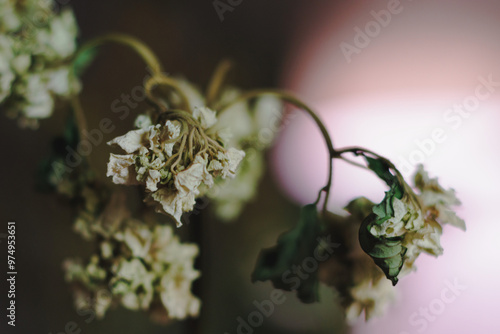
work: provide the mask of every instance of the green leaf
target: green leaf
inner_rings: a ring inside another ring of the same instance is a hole
[[[374,205],[375,204],[365,197],[358,197],[360,198],[356,198],[350,202],[348,204],[344,209],[348,212],[353,216],[361,220],[362,220],[366,217],[372,212]]]
[[[66,164],[66,158],[68,153],[67,146],[75,150],[79,142],[79,131],[73,115],[70,115],[66,123],[62,136],[55,137],[52,142],[52,149],[50,155],[39,163],[36,173],[35,184],[38,191],[45,192],[53,191],[62,180],[70,174],[71,170]]]
[[[368,163],[368,167],[375,172],[377,176],[385,182],[390,188],[383,200],[380,204],[374,206],[373,211],[377,216],[375,223],[379,225],[390,218],[394,215],[393,204],[393,199],[395,198],[402,199],[404,192],[404,187],[393,173],[391,173],[391,168],[385,159],[376,159],[365,157]]]
[[[98,52],[98,48],[90,48],[78,54],[77,58],[73,61],[73,68],[74,72],[77,77],[81,76],[83,73],[90,65],[96,56]]]
[[[306,273],[302,269],[303,280],[299,275],[294,272],[294,268],[302,267],[305,259],[313,256],[315,250],[318,246],[320,236],[322,231],[322,227],[315,204],[303,206],[298,223],[293,229],[283,234],[278,238],[277,245],[271,248],[262,250],[257,261],[256,266],[252,275],[252,282],[271,280],[274,287],[280,289],[288,291],[296,290],[298,298],[305,303],[312,303],[319,301],[318,290],[319,284],[317,271],[310,273]]]
[[[391,172],[391,168],[385,159],[376,159],[365,157],[368,163],[369,168],[390,187],[381,203],[377,205],[373,206],[372,213],[365,218],[360,228],[359,235],[359,239],[362,249],[374,260],[375,264],[381,268],[388,279],[390,279],[395,286],[398,281],[397,277],[404,263],[404,256],[407,250],[402,244],[403,237],[394,237],[390,238],[382,237],[376,237],[369,232],[374,225],[380,225],[395,215],[393,206],[394,198],[401,199],[404,194],[404,185],[400,183],[399,179]]]
[[[377,218],[376,214],[371,214],[363,221],[359,231],[359,240],[362,248],[374,261],[377,266],[380,267],[388,279],[392,281],[393,285],[397,284],[398,280],[397,276],[401,270],[404,263],[404,258],[407,248],[402,245],[403,237],[383,238],[385,237],[376,237],[371,234],[370,230]]]

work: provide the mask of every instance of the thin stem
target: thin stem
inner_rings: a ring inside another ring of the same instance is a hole
[[[396,173],[396,177],[398,181],[405,189],[405,193],[410,195],[411,199],[415,202],[418,207],[420,207],[420,204],[415,193],[411,187],[407,184],[399,170],[396,167],[390,160],[370,150],[364,148],[358,147],[349,147],[336,151],[337,155],[336,158],[340,158],[346,161],[348,161],[340,155],[347,153],[352,153],[359,156],[360,155],[365,156],[368,154],[373,156],[383,161],[388,165],[390,169],[392,169]]]
[[[184,147],[186,143],[186,138],[187,140],[188,135],[184,135],[178,152],[178,157],[176,161],[174,162],[170,168],[171,172],[174,174],[176,174],[174,170],[174,169],[181,160],[182,159],[182,155],[184,152]]]
[[[206,106],[211,107],[216,100],[220,94],[222,85],[228,73],[232,66],[232,63],[228,60],[222,60],[218,65],[214,72],[207,89],[206,98]]]
[[[235,104],[242,101],[248,100],[265,95],[269,95],[274,96],[299,108],[307,112],[313,119],[319,128],[325,140],[328,149],[329,157],[329,172],[327,184],[319,191],[318,197],[315,203],[319,202],[323,190],[326,193],[323,205],[323,215],[326,214],[326,210],[331,188],[333,181],[333,159],[338,156],[330,136],[324,124],[316,113],[304,103],[292,95],[282,90],[268,89],[264,90],[255,90],[244,93],[236,99],[227,104],[220,109],[219,114],[221,114]]]
[[[392,162],[388,159],[370,150],[364,148],[358,147],[350,147],[342,149],[336,151],[336,158],[341,158],[341,155],[345,153],[352,153],[358,156],[360,155],[365,156],[368,154],[382,161],[387,164],[387,166],[395,172],[399,182],[402,184],[406,184],[403,177],[399,171]]]
[[[181,101],[181,107],[183,110],[191,112],[191,107],[189,101],[187,97],[183,92],[182,88],[178,84],[176,80],[166,76],[162,74],[157,75],[152,77],[146,82],[145,86],[145,90],[146,94],[151,101],[155,102],[160,109],[164,112],[167,110],[160,100],[156,98],[152,92],[154,86],[165,86],[174,90],[176,94],[180,97]]]
[[[76,121],[79,132],[79,141],[83,140],[84,134],[88,132],[88,127],[87,122],[81,103],[78,95],[73,95],[70,101]],[[90,156],[87,156],[87,160],[90,161]]]
[[[107,34],[89,41],[81,46],[72,59],[72,63],[83,53],[88,50],[99,46],[105,43],[112,42],[128,46],[138,53],[145,62],[151,69],[155,76],[161,75],[162,71],[162,67],[160,62],[156,56],[149,47],[134,37],[123,34]],[[71,104],[73,108],[77,124],[80,134],[80,141],[83,137],[84,132],[88,130],[87,122],[84,111],[81,105],[78,95],[74,95],[71,99]]]
[[[342,156],[341,158],[340,156],[340,159],[354,166],[365,169],[369,169],[366,166],[356,162],[348,159]]]
[[[152,50],[145,44],[141,41],[134,37],[129,35],[114,33],[104,35],[96,38],[84,44],[77,52],[74,57],[74,59],[77,59],[79,55],[89,49],[94,48],[106,43],[115,43],[127,46],[131,48],[139,54],[144,61],[151,69],[153,73],[158,74],[162,73],[162,66],[160,62]]]
[[[384,161],[391,168],[397,171],[397,170],[393,163],[388,159],[370,150],[364,148],[358,147],[350,147],[346,148],[340,149],[336,151],[336,158],[339,158],[342,154],[347,153],[352,153],[356,155],[365,155],[365,152],[366,153]]]
[[[192,161],[194,160],[193,153],[193,140],[196,129],[197,128],[193,128],[191,131],[191,133],[189,135],[189,157],[191,160]]]

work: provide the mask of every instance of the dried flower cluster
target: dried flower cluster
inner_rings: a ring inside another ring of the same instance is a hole
[[[367,219],[372,220],[372,212],[377,211],[379,207],[364,197],[353,200],[346,208],[352,216],[345,218],[331,215],[328,221],[329,232],[339,238],[339,243],[343,245],[343,252],[336,253],[334,258],[326,263],[321,270],[322,274],[322,281],[338,290],[342,299],[342,303],[346,310],[347,320],[352,323],[364,312],[366,320],[374,316],[381,316],[395,299],[395,292],[389,280],[384,279],[384,272],[379,267],[378,258],[372,254],[368,256],[361,248],[358,242],[358,232],[362,226],[362,221]],[[436,179],[430,179],[422,166],[419,166],[414,178],[415,187],[419,193],[400,199],[393,197],[393,215],[379,225],[373,225],[369,231],[373,236],[385,240],[387,244],[378,244],[378,251],[382,253],[386,245],[394,242],[395,247],[388,247],[394,256],[401,255],[402,261],[402,270],[398,274],[399,279],[415,269],[415,261],[422,252],[435,256],[441,255],[443,250],[440,244],[440,237],[442,233],[442,225],[450,224],[465,231],[465,222],[454,213],[451,208],[460,203],[455,194],[454,190],[446,190],[440,186]],[[375,263],[370,257],[375,257]],[[384,254],[385,259],[389,258]]]
[[[413,180],[418,191],[417,197],[420,203],[421,213],[424,223],[420,228],[405,234],[404,245],[407,249],[405,256],[405,264],[403,270],[403,274],[408,271],[414,270],[414,263],[419,254],[424,252],[434,256],[438,256],[442,254],[443,250],[440,244],[440,237],[442,233],[442,225],[449,224],[465,231],[466,227],[464,220],[457,216],[452,207],[462,204],[456,196],[454,189],[445,189],[439,185],[437,178],[429,178],[422,165],[420,164]]]
[[[198,253],[198,245],[181,243],[175,235],[171,227],[151,222],[145,222],[131,218],[124,202],[124,197],[119,194],[114,194],[110,202],[98,219],[92,222],[84,229],[86,234],[97,241],[98,252],[92,255],[87,263],[78,260],[67,260],[64,265],[66,280],[74,286],[76,307],[81,310],[93,309],[98,318],[102,318],[110,306],[121,305],[129,309],[149,311],[158,318],[158,313],[163,313],[165,319],[183,319],[189,316],[197,316],[201,303],[191,292],[192,282],[201,275],[194,267],[194,259]]]
[[[47,118],[52,114],[54,107],[54,96],[67,97],[79,90],[79,82],[75,79],[67,60],[76,52],[77,27],[72,10],[66,9],[56,14],[52,9],[53,1],[43,1],[31,0],[23,1],[1,0],[0,5],[0,104],[10,118],[18,118],[22,127],[37,127],[39,119]]]
[[[248,103],[236,103],[225,111],[219,119],[216,111],[205,106],[201,94],[189,83],[182,81],[182,86],[192,108],[189,112],[176,110],[163,112],[155,125],[147,115],[140,115],[135,123],[138,128],[112,140],[108,144],[119,146],[126,154],[111,154],[108,166],[107,176],[111,176],[114,183],[129,185],[143,184],[148,194],[145,201],[155,207],[157,211],[172,216],[178,226],[182,226],[181,217],[183,213],[192,211],[198,197],[206,194],[217,202],[217,212],[227,220],[235,218],[240,211],[243,203],[253,197],[257,183],[262,172],[262,151],[269,143],[259,145],[258,130],[267,117],[268,110],[275,111],[275,99],[262,100],[254,110],[249,109]],[[235,89],[223,94],[218,106],[228,104],[237,99],[238,93]],[[245,162],[242,175],[237,177],[237,169],[250,148],[253,154],[252,159]],[[208,190],[218,183],[213,192]],[[223,181],[236,178],[235,182]]]
[[[344,308],[347,322],[354,323],[364,311],[366,320],[383,315],[396,297],[396,292],[391,283],[385,277],[384,273],[378,268],[370,257],[361,249],[358,239],[358,234],[362,221],[372,211],[373,203],[362,196],[350,202],[345,209],[351,214],[345,217],[329,214],[326,219],[327,231],[340,246],[329,260],[322,264],[320,268],[320,280],[327,285],[336,289],[339,294],[340,302]]]
[[[200,302],[191,292],[192,282],[201,275],[194,267],[194,259],[198,253],[198,245],[181,243],[170,226],[163,225],[153,217],[142,216],[141,220],[134,219],[126,204],[126,196],[118,192],[113,193],[96,179],[85,161],[73,171],[65,170],[57,151],[49,160],[50,169],[43,169],[47,185],[43,188],[53,190],[67,199],[76,212],[73,228],[81,236],[95,245],[97,251],[85,262],[79,259],[67,260],[64,264],[67,281],[72,284],[77,309],[91,311],[101,319],[110,307],[120,305],[133,310],[144,310],[157,320],[164,322],[170,319],[181,319],[199,314]],[[56,147],[68,145],[79,141],[73,139],[77,130],[70,121],[65,137],[56,139]]]
[[[391,162],[373,152],[360,148],[335,149],[327,129],[311,109],[290,94],[277,90],[258,90],[247,92],[223,85],[228,66],[224,61],[217,69],[204,96],[196,86],[181,78],[168,77],[162,73],[162,66],[152,51],[139,41],[124,35],[110,34],[87,43],[76,52],[77,25],[71,10],[54,11],[52,0],[0,0],[0,107],[24,127],[37,127],[38,121],[52,115],[59,97],[72,99],[73,115],[63,136],[54,141],[52,155],[45,161],[40,173],[40,186],[66,198],[76,211],[74,230],[86,240],[94,244],[95,250],[88,260],[72,259],[64,262],[66,279],[74,289],[76,307],[80,310],[89,309],[102,319],[110,307],[121,305],[127,309],[147,311],[155,319],[165,321],[197,316],[202,302],[191,293],[192,284],[201,274],[193,266],[199,245],[181,242],[170,226],[158,221],[160,215],[152,216],[152,209],[167,216],[180,227],[184,213],[193,212],[198,198],[208,197],[219,220],[229,221],[239,217],[246,203],[254,197],[264,170],[264,151],[272,143],[281,122],[281,100],[307,111],[317,124],[328,146],[330,173],[326,186],[320,189],[316,202],[303,206],[297,225],[278,239],[276,246],[262,251],[252,277],[253,281],[271,281],[276,288],[288,291],[296,290],[298,298],[305,303],[317,302],[319,280],[338,290],[348,320],[352,322],[364,312],[366,319],[383,314],[395,297],[392,285],[415,268],[415,261],[422,252],[437,256],[443,252],[440,242],[443,224],[450,224],[465,230],[465,223],[451,209],[460,203],[453,190],[444,189],[419,166],[413,187],[409,186]],[[86,127],[85,116],[76,96],[81,87],[76,76],[92,61],[95,46],[111,41],[132,47],[146,62],[154,74],[145,82],[144,92],[153,107],[137,117],[133,129],[107,143],[121,150],[120,154],[110,154],[106,175],[117,185],[141,185],[144,205],[128,208],[125,194],[99,183],[85,158],[71,168],[66,166],[68,149],[76,150]],[[364,198],[358,198],[347,206],[349,218],[325,214],[332,182],[332,161],[346,153],[364,157],[370,169],[389,186],[383,201],[377,205]],[[341,246],[315,271],[296,287],[284,281],[283,276],[321,248],[318,244],[325,232],[324,228]],[[325,192],[323,215],[316,208]]]
[[[387,244],[394,242],[392,249],[395,253],[398,248],[402,263],[399,266],[400,273],[395,275],[403,276],[414,269],[414,262],[419,255],[424,252],[434,256],[440,256],[443,251],[439,241],[442,233],[442,225],[450,224],[465,231],[465,222],[454,213],[452,207],[460,204],[453,189],[446,190],[441,187],[436,179],[430,179],[420,164],[414,178],[414,182],[418,195],[407,184],[401,199],[396,196],[392,197],[392,202],[384,200],[383,205],[391,205],[391,215],[380,223],[371,225],[370,232],[375,238],[387,240]],[[380,210],[381,205],[376,205],[373,210],[376,216],[381,217]]]

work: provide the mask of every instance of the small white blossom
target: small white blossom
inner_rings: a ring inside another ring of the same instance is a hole
[[[199,276],[198,272],[192,269],[192,267],[174,266],[168,270],[166,275],[162,279],[160,283],[161,288],[160,297],[164,306],[168,311],[170,317],[174,318],[183,319],[189,316],[194,317],[198,316],[199,311],[201,304],[199,299],[192,295],[191,290],[191,281],[195,279]]]
[[[20,105],[25,116],[30,119],[43,119],[48,117],[51,115],[53,108],[53,102],[46,79],[43,75],[38,73],[24,76],[22,83],[15,87],[15,92],[19,95],[25,97],[25,102]]]
[[[147,270],[143,263],[138,259],[135,258],[131,260],[123,260],[110,269],[115,274],[111,282],[114,286],[112,292],[118,295],[121,295],[122,304],[129,309],[136,310],[140,309],[147,310],[153,298],[154,293],[153,288],[153,280],[155,279],[155,275]]]
[[[151,118],[147,115],[141,114],[140,116],[139,114],[134,122],[134,126],[139,129],[145,129],[152,125],[152,123]]]
[[[10,93],[11,85],[15,77],[15,75],[12,69],[10,64],[13,60],[14,56],[12,48],[12,42],[7,36],[0,35],[0,104]]]
[[[208,167],[208,171],[214,171],[214,176],[220,176],[224,179],[228,177],[234,178],[236,174],[236,171],[240,163],[245,156],[245,152],[234,148],[230,148],[227,152],[219,152],[216,160],[211,161]]]
[[[23,127],[36,127],[39,120],[51,116],[55,105],[54,101],[56,97],[66,98],[79,91],[80,87],[70,68],[69,60],[76,50],[77,25],[72,11],[65,9],[56,14],[51,8],[52,0],[44,1],[17,1],[1,0],[0,5],[0,104],[10,118],[19,118],[19,124]]]
[[[416,187],[419,189],[420,193],[419,197],[424,207],[429,210],[435,219],[441,224],[450,224],[465,231],[466,227],[464,220],[457,216],[455,212],[450,208],[453,206],[457,206],[461,204],[460,200],[456,196],[455,190],[451,189],[446,190],[440,186],[436,178],[430,179],[426,171],[424,170],[422,165],[419,165],[414,178]]]
[[[110,160],[107,166],[107,176],[112,176],[114,184],[136,184],[135,171],[134,167],[135,159],[134,155],[131,154],[127,155],[122,155],[110,154]]]
[[[423,252],[436,257],[442,255],[443,251],[440,243],[440,239],[442,232],[441,226],[436,222],[432,220],[426,220],[424,225],[420,230],[406,235],[403,243],[407,249],[405,256],[405,260],[401,275],[403,276],[414,269],[414,263],[418,256]]]
[[[194,108],[193,115],[193,117],[197,119],[200,123],[203,128],[207,129],[211,127],[217,123],[217,121],[216,112],[206,107],[196,107],[198,108]]]
[[[440,186],[436,178],[430,179],[427,173],[420,164],[414,178],[415,186],[420,192],[417,196],[420,203],[425,221],[424,225],[420,228],[406,234],[404,238],[403,244],[407,249],[405,256],[405,260],[401,275],[404,275],[415,270],[414,263],[417,257],[423,252],[436,257],[442,254],[443,250],[440,243],[440,239],[442,232],[442,225],[446,224],[450,224],[463,230],[466,229],[465,222],[450,208],[460,204],[454,190],[446,190]]]
[[[78,34],[78,30],[75,18],[72,11],[64,10],[58,15],[52,17],[47,28],[41,30],[36,33],[37,48],[35,50],[52,61],[63,58],[66,58],[72,55],[76,49],[76,43],[75,38]]]
[[[349,323],[354,323],[364,310],[365,318],[367,321],[373,317],[381,317],[386,313],[387,309],[395,300],[396,293],[390,281],[381,278],[375,281],[371,279],[366,279],[359,284],[351,288],[350,291],[353,301],[346,309],[346,318]]]
[[[202,183],[209,187],[213,185],[213,178],[207,170],[207,157],[205,156],[197,155],[193,163],[186,169],[176,175],[174,179],[175,190],[171,190],[163,188],[151,194],[151,198],[156,202],[156,207],[158,212],[163,212],[170,215],[175,219],[177,226],[182,226],[181,217],[183,212],[188,212],[193,210],[195,203],[195,197],[200,194],[198,189]]]
[[[370,257],[362,250],[358,238],[359,230],[364,219],[370,212],[374,204],[364,197],[352,200],[345,209],[352,215],[345,217],[328,214],[325,221],[328,227],[328,234],[342,242],[342,248],[347,251],[333,252],[332,258],[320,264],[319,275],[322,282],[337,289],[340,296],[341,303],[344,308],[347,322],[351,324],[355,322],[363,312],[366,320],[383,315],[396,298],[396,292],[390,281],[385,279],[384,273],[378,268]]]
[[[153,306],[153,300],[160,300],[169,319],[183,319],[190,316],[197,316],[201,305],[200,300],[191,293],[192,282],[200,276],[200,272],[194,269],[194,260],[199,251],[197,245],[181,243],[170,226],[150,224],[122,215],[122,219],[117,223],[112,213],[120,206],[113,202],[113,208],[93,224],[101,227],[91,229],[100,237],[100,253],[92,255],[88,265],[84,265],[79,261],[67,260],[64,265],[67,281],[75,284],[75,304],[78,309],[93,308],[101,319],[109,307],[118,304],[132,310],[156,311],[157,305]],[[113,197],[123,200],[123,196]],[[110,228],[115,232],[109,234]],[[102,220],[113,220],[106,223]]]

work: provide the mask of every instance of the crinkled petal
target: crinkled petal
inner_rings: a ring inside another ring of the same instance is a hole
[[[207,107],[198,107],[193,110],[193,117],[199,121],[201,125],[204,129],[207,129],[211,127],[217,123],[217,121],[216,112]]]
[[[110,158],[108,164],[107,172],[106,176],[113,176],[113,183],[118,184],[123,184],[127,185],[138,184],[136,179],[136,175],[134,165],[134,155],[131,154],[127,155],[122,155],[110,154]]]
[[[209,187],[213,185],[213,178],[207,169],[207,157],[202,157],[200,154],[195,157],[195,159],[192,164],[186,169],[176,175],[174,183],[178,191],[183,195],[190,193],[196,195],[200,194],[198,189],[202,182]]]
[[[112,140],[108,142],[108,145],[113,145],[113,144],[117,145],[121,148],[127,153],[131,154],[139,150],[143,146],[143,137],[147,130],[145,129],[139,129],[137,130],[133,130],[126,133],[125,135],[117,137]]]
[[[157,184],[160,182],[161,178],[161,174],[158,170],[150,169],[149,172],[149,176],[147,177],[146,184],[146,188],[151,191],[154,191],[158,190]]]
[[[151,202],[151,198],[156,204],[156,211],[158,212],[167,214],[173,217],[176,223],[177,227],[182,226],[181,218],[185,208],[193,208],[195,203],[195,199],[194,195],[190,197],[186,196],[182,197],[174,190],[163,188],[155,192],[150,195],[146,202]]]

